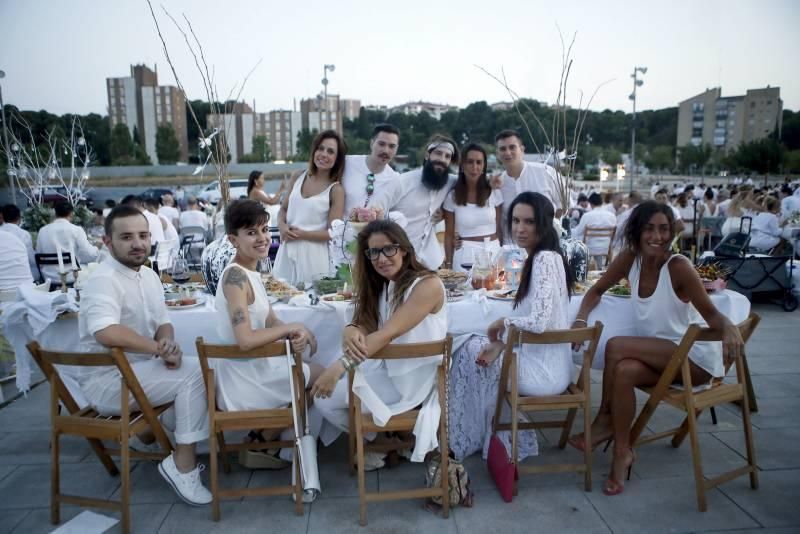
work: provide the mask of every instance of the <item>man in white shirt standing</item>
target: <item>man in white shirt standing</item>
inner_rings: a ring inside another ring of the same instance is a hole
[[[502,184],[500,188],[503,198],[503,221],[507,221],[507,210],[517,196],[524,191],[540,192],[553,203],[557,218],[561,217],[562,207],[557,174],[553,168],[543,163],[524,161],[524,148],[520,134],[513,130],[503,130],[495,136],[496,149],[497,155],[505,170],[500,176]],[[510,242],[507,225],[503,224],[504,236],[503,241]]]
[[[151,236],[151,245],[156,245],[165,239],[164,227],[161,221],[157,215],[146,210],[143,199],[139,196],[135,195],[127,195],[121,202],[122,205],[129,205],[139,210],[145,217],[148,222]]]
[[[345,201],[344,218],[348,217],[353,208],[366,206],[373,195],[388,183],[400,175],[389,166],[399,147],[399,131],[395,126],[388,124],[379,124],[374,128],[370,142],[370,155],[347,155],[345,161],[345,166],[342,182],[345,192]]]
[[[180,214],[179,223],[179,228],[196,227],[201,227],[205,231],[207,231],[209,227],[209,220],[205,213],[201,211],[196,197],[190,196],[187,201],[188,209],[184,211]]]
[[[12,290],[23,285],[29,285],[33,283],[33,277],[28,262],[28,257],[25,245],[16,235],[6,231],[7,232],[0,232],[0,265],[0,290]],[[4,226],[10,224],[5,222]]]
[[[57,254],[57,243],[65,253],[74,250],[78,261],[83,264],[95,261],[98,257],[99,251],[88,240],[85,230],[71,222],[74,210],[73,206],[66,201],[62,201],[55,204],[55,212],[56,218],[53,222],[42,227],[37,235],[36,252],[42,254]],[[58,281],[60,278],[57,265],[42,265],[41,274],[45,280]],[[72,274],[68,267],[67,281],[72,281]]]
[[[143,266],[148,257],[151,245],[149,225],[142,212],[133,206],[124,204],[112,210],[106,219],[104,241],[111,255],[93,271],[82,295],[79,316],[79,330],[81,349],[86,352],[96,352],[119,346],[124,350],[148,400],[155,406],[174,401],[174,406],[163,416],[164,424],[174,430],[176,450],[159,464],[159,472],[185,502],[192,505],[207,505],[213,498],[200,479],[200,468],[196,465],[195,444],[208,438],[207,404],[204,384],[198,360],[182,361],[182,351],[174,339],[174,330],[169,320],[160,279],[150,268]],[[89,402],[100,414],[119,414],[120,396],[119,373],[114,369],[100,369],[78,377],[81,389]]]
[[[2,218],[4,222],[0,225],[0,229],[11,233],[17,236],[23,243],[27,251],[29,264],[31,272],[34,278],[38,279],[39,273],[35,260],[35,256],[30,233],[20,227],[21,221],[21,214],[19,208],[13,204],[8,204],[2,207]]]
[[[589,196],[589,203],[592,209],[581,217],[579,224],[572,232],[574,238],[583,241],[585,236],[586,229],[601,229],[616,228],[616,216],[607,210],[602,208],[602,197],[599,193],[594,193]],[[601,237],[592,237],[586,243],[590,256],[599,256],[607,254],[609,247],[609,238]]]
[[[436,133],[428,142],[426,151],[427,155],[422,167],[402,174],[387,184],[369,200],[368,206],[382,208],[384,212],[399,211],[408,219],[404,229],[413,245],[418,259],[429,269],[436,271],[444,260],[444,250],[436,238],[435,225],[440,218],[440,209],[445,198],[456,182],[457,176],[449,173],[450,165],[458,162],[459,154],[456,144],[451,138]]]

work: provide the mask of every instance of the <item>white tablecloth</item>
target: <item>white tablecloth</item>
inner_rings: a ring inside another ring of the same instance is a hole
[[[323,303],[315,306],[292,306],[278,303],[274,308],[279,318],[285,322],[299,322],[305,324],[317,337],[319,349],[314,361],[326,366],[340,355],[341,334],[349,319],[348,303]],[[499,318],[515,315],[510,302],[485,299],[479,302],[468,298],[461,301],[448,304],[449,332],[455,336],[474,333],[484,334],[489,323]],[[175,329],[176,337],[186,356],[196,356],[195,340],[200,335],[208,342],[216,342],[216,327],[217,315],[213,307],[213,299],[209,299],[204,306],[183,310],[170,310],[170,318]],[[589,325],[600,320],[605,326],[593,367],[597,369],[603,369],[605,343],[612,337],[622,335],[633,335],[634,317],[630,299],[606,295],[588,317]],[[78,348],[77,318],[57,319],[40,334],[38,341],[43,347],[75,352]],[[741,294],[727,290],[711,293],[711,299],[716,307],[735,324],[747,318],[750,311],[750,302]],[[576,316],[582,296],[573,296],[570,303],[570,323]]]

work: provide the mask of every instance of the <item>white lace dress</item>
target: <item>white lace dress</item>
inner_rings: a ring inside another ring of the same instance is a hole
[[[475,362],[480,351],[489,339],[483,336],[473,336],[455,355],[450,375],[449,405],[450,445],[457,458],[461,459],[481,450],[486,458],[491,430],[491,422],[495,412],[502,355],[489,368],[481,368]],[[520,329],[537,333],[548,330],[568,328],[568,296],[565,273],[561,256],[552,251],[541,251],[533,258],[531,288],[512,317],[505,320],[506,327],[515,326]],[[528,346],[518,352],[519,388],[520,394],[529,396],[557,395],[565,390],[573,378],[574,369],[569,344]],[[519,435],[519,460],[539,454],[535,431],[521,431]],[[510,451],[510,433],[501,431],[498,436]],[[509,412],[506,405],[503,412],[503,420],[508,420]]]

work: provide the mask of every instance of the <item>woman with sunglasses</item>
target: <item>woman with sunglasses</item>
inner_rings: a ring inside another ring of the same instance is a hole
[[[441,357],[389,360],[370,360],[370,356],[391,343],[414,343],[441,340],[447,336],[447,322],[445,289],[440,279],[420,263],[406,234],[398,224],[385,219],[371,222],[358,234],[354,281],[356,292],[353,321],[343,332],[343,356],[327,368],[315,383],[312,392],[316,398],[315,405],[326,420],[319,436],[328,446],[343,431],[348,431],[348,397],[346,372],[356,366],[353,391],[361,400],[365,412],[371,412],[376,422],[382,425],[392,416],[422,405],[416,432],[416,442],[411,461],[422,461],[426,453],[436,447],[439,418],[436,376]],[[383,467],[383,455],[367,453],[368,470]]]
[[[503,198],[499,189],[492,190],[487,177],[487,154],[480,145],[472,144],[465,149],[456,185],[448,194],[443,205],[445,225],[445,266],[458,271],[466,271],[473,260],[474,249],[483,250],[487,249],[485,242],[488,240],[488,251],[493,255],[500,249],[500,242]],[[454,250],[456,233],[462,242],[461,248]]]

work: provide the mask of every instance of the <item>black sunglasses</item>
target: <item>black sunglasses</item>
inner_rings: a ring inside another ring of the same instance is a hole
[[[366,176],[367,180],[366,192],[371,195],[374,191],[374,185],[375,177],[373,173],[371,173]]]
[[[390,244],[379,248],[369,248],[364,251],[365,255],[369,260],[374,261],[378,260],[381,253],[387,258],[393,257],[401,249],[400,245],[396,244]]]

